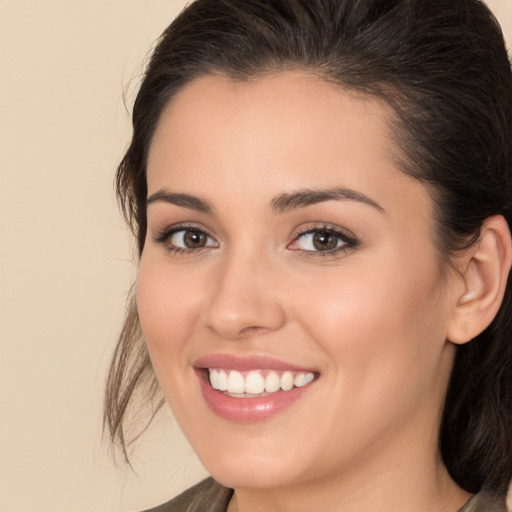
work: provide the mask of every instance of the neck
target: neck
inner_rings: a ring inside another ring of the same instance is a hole
[[[417,458],[405,452],[399,459],[386,459],[386,465],[369,465],[361,464],[353,465],[343,474],[332,475],[329,479],[321,478],[306,482],[297,482],[286,487],[262,489],[236,489],[228,512],[308,512],[319,509],[323,512],[409,512],[413,510],[417,512],[456,512],[471,498],[470,494],[461,489],[451,478],[439,456]]]

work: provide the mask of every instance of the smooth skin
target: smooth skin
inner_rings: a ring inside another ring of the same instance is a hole
[[[157,378],[175,417],[207,470],[221,483],[236,490],[229,512],[339,512],[456,511],[471,497],[451,480],[439,456],[438,438],[440,416],[457,343],[465,343],[486,327],[499,308],[510,263],[510,235],[502,217],[490,218],[482,231],[482,243],[447,265],[439,251],[433,221],[433,201],[424,185],[397,170],[395,148],[387,128],[391,113],[382,102],[350,93],[303,72],[285,72],[243,83],[216,75],[196,80],[179,92],[163,113],[150,148],[148,167],[148,231],[137,278],[137,301],[141,323]],[[269,356],[316,371],[319,377],[295,404],[268,420],[242,424],[219,417],[205,403],[192,362],[211,353]],[[285,200],[293,194],[322,190],[343,192],[314,202]]]

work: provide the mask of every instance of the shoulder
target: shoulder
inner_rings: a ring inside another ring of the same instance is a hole
[[[459,512],[507,512],[506,497],[504,493],[497,493],[487,490],[481,490],[478,494],[474,495],[471,499]]]
[[[207,478],[182,493],[168,502],[154,508],[146,510],[145,512],[225,512],[233,491],[222,486],[211,478]]]

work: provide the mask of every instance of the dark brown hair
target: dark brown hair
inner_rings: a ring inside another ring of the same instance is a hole
[[[483,221],[493,215],[503,215],[512,226],[512,80],[510,66],[499,25],[483,3],[475,0],[272,0],[196,0],[163,33],[151,57],[133,109],[133,139],[117,171],[117,191],[121,207],[142,252],[146,233],[146,163],[149,146],[163,108],[182,87],[201,76],[218,73],[241,81],[288,69],[306,70],[341,87],[385,100],[394,111],[394,138],[402,156],[401,170],[426,184],[435,202],[439,250],[447,258],[466,244],[476,241]],[[456,483],[472,493],[484,486],[499,489],[507,485],[512,473],[512,304],[510,277],[504,301],[494,323],[474,340],[458,348],[443,414],[440,436],[441,450],[446,465]],[[125,425],[126,414],[138,392],[156,411],[162,404],[140,330],[135,303],[132,298],[109,373],[105,406],[105,420],[113,441],[118,441],[126,454]]]

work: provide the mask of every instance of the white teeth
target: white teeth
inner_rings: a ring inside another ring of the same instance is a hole
[[[294,385],[294,377],[292,373],[288,371],[281,376],[281,389],[285,391],[288,391],[292,389]]]
[[[244,384],[244,378],[242,374],[236,371],[231,371],[227,380],[227,391],[230,393],[239,394],[244,393],[245,389]]]
[[[218,373],[218,389],[223,391],[227,390],[228,377],[225,371],[221,369]]]
[[[309,372],[307,373],[301,373],[295,376],[294,383],[295,387],[301,387],[311,382],[314,378],[314,377],[313,373]]]
[[[255,372],[251,372],[245,379],[245,393],[252,394],[260,394],[264,392],[265,388],[265,380],[261,374]]]
[[[213,389],[215,389],[223,391],[227,390],[227,382],[228,378],[226,372],[223,370],[210,370],[209,378]]]
[[[213,389],[219,389],[218,385],[219,377],[219,372],[216,370],[210,370],[209,373],[209,377],[210,383]]]
[[[280,376],[276,371],[271,371],[264,378],[261,371],[251,371],[245,376],[240,372],[233,370],[229,371],[214,369],[209,369],[209,378],[212,388],[217,390],[224,391],[234,395],[241,395],[245,394],[254,395],[259,395],[265,392],[272,393],[281,390],[288,391],[295,387],[302,387],[314,380],[314,374],[311,372],[303,372],[295,374],[290,371],[286,371]]]
[[[265,381],[265,391],[270,393],[273,392],[278,391],[280,388],[280,380],[279,375],[275,372],[271,372],[266,376]]]

